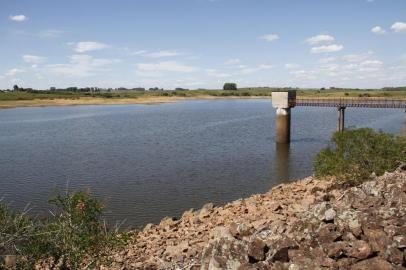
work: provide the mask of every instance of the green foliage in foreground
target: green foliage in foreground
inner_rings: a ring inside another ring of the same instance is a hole
[[[17,269],[31,269],[38,261],[58,263],[63,268],[77,269],[84,263],[90,267],[105,261],[108,255],[113,250],[123,246],[127,240],[127,234],[118,234],[117,230],[112,231],[107,228],[101,217],[103,210],[103,206],[99,200],[92,197],[86,192],[75,192],[63,196],[57,192],[49,202],[56,207],[52,217],[45,220],[31,218],[26,212],[20,213],[11,212],[5,205],[0,205],[0,255],[16,255]]]
[[[377,175],[381,175],[386,171],[392,171],[398,167],[402,162],[406,162],[406,138],[380,132],[375,132],[371,129],[365,128],[361,129],[349,130],[334,133],[331,139],[331,145],[319,152],[315,159],[314,165],[314,169],[316,176],[333,176],[340,180],[350,181],[354,183],[369,179],[374,172]]]

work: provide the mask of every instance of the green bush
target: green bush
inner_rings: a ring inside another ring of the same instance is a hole
[[[27,268],[27,262],[33,262],[33,259],[38,258],[39,254],[46,253],[47,245],[44,241],[44,237],[42,235],[43,231],[39,223],[30,218],[25,210],[21,213],[15,213],[11,211],[4,205],[0,205],[0,256],[9,255],[16,255],[20,254],[25,256],[24,259],[19,261],[19,269]],[[3,269],[1,263],[0,261],[0,269]]]
[[[42,220],[29,217],[27,213],[14,213],[2,205],[0,209],[0,255],[17,255],[17,268],[21,269],[32,268],[34,264],[43,261],[51,261],[58,262],[63,268],[78,269],[85,262],[89,267],[105,261],[113,250],[123,246],[127,240],[127,234],[119,234],[117,230],[109,230],[102,219],[103,207],[101,201],[90,196],[88,192],[78,192],[62,195],[57,191],[49,202],[55,206],[52,217]]]
[[[401,163],[406,161],[406,140],[404,137],[396,136],[380,132],[375,132],[371,129],[365,128],[350,130],[334,133],[331,139],[331,145],[319,152],[315,158],[314,165],[314,169],[316,176],[333,176],[340,180],[350,181],[354,183],[369,179],[374,172],[377,175],[381,175],[386,171],[393,171]]]

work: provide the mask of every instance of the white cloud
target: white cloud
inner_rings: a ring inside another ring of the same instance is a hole
[[[279,36],[276,34],[269,34],[261,36],[260,35],[259,39],[265,40],[269,42],[271,42],[275,41],[279,39]]]
[[[17,22],[22,22],[28,20],[28,19],[29,18],[24,15],[11,15],[10,14],[9,19]]]
[[[360,62],[365,60],[373,53],[368,53],[366,54],[352,54],[344,55],[342,58],[342,60],[349,62]]]
[[[141,55],[142,55],[148,52],[149,51],[143,50],[137,50],[139,51],[135,51],[131,53],[130,54],[134,56]]]
[[[342,45],[333,44],[331,45],[325,45],[317,47],[312,47],[311,49],[311,53],[325,53],[336,52],[340,51],[345,47]]]
[[[4,74],[7,76],[14,76],[18,74],[18,73],[22,73],[26,71],[22,70],[24,69],[14,68],[9,70]]]
[[[391,27],[391,29],[395,32],[406,32],[406,23],[402,22],[398,22],[394,23]]]
[[[285,63],[285,68],[288,69],[295,69],[299,67],[299,65],[298,64],[288,63],[286,65]]]
[[[273,67],[272,65],[266,64],[261,64],[257,66],[249,68],[245,68],[235,74],[236,75],[247,75],[252,74],[258,71],[272,69]]]
[[[150,52],[146,50],[140,50],[132,52],[131,51],[130,55],[137,56],[142,56],[152,58],[157,58],[172,57],[176,56],[183,55],[183,53],[173,50],[163,50],[152,52]]]
[[[86,41],[88,42],[77,42],[74,50],[79,53],[82,53],[90,51],[99,50],[104,49],[110,47],[106,44],[98,42],[97,42]]]
[[[315,45],[324,42],[331,42],[335,40],[335,38],[333,36],[321,34],[321,35],[314,36],[307,39],[306,40],[305,42],[311,45]]]
[[[26,54],[28,55],[23,55],[22,57],[25,62],[33,64],[39,64],[45,62],[47,58],[45,57],[38,56],[34,55],[30,55]]]
[[[297,70],[295,71],[291,71],[291,74],[295,76],[296,78],[304,80],[312,80],[316,79],[316,75],[317,75],[315,71],[311,70]]]
[[[250,67],[245,65],[234,65],[230,67],[227,67],[227,70],[225,71],[220,70],[216,69],[206,69],[207,74],[212,77],[222,78],[231,77],[239,78],[243,75],[249,75],[257,72],[260,71],[272,69],[275,66],[268,64],[258,64],[260,65]],[[234,68],[234,71],[232,71],[232,68]]]
[[[373,33],[380,35],[385,34],[386,32],[383,28],[379,26],[376,26],[372,28],[371,31]]]
[[[327,63],[332,62],[336,60],[336,57],[325,57],[327,58],[323,58],[318,61],[321,63]]]
[[[236,58],[234,59],[230,59],[225,62],[225,65],[236,65],[242,62],[241,61],[241,60]]]
[[[378,77],[382,75],[385,70],[383,69],[384,65],[383,61],[375,60],[365,60],[360,62],[342,63],[331,63],[323,64],[310,70],[306,70],[292,71],[291,73],[297,78],[303,78],[307,79],[312,78],[316,78],[320,81],[329,81],[329,84],[340,84],[344,81],[351,81],[352,83],[358,80],[358,77],[362,77],[362,80],[370,80],[374,78],[378,79]]]
[[[360,63],[359,67],[360,67],[359,71],[366,71],[370,72],[373,71],[377,71],[381,69],[383,65],[383,62],[378,60],[367,60]]]
[[[273,65],[267,64],[261,64],[257,66],[257,69],[260,70],[264,70],[273,68]]]
[[[154,63],[143,63],[137,64],[137,71],[148,72],[158,72],[163,71],[176,72],[187,73],[196,71],[196,68],[191,66],[184,65],[175,61],[162,61],[164,62]]]
[[[235,76],[240,75],[247,75],[255,73],[258,69],[256,68],[245,68],[243,69],[237,73],[234,74]]]
[[[155,52],[147,53],[142,54],[147,57],[154,58],[156,58],[171,57],[180,55],[183,54],[176,51],[164,50],[159,51]]]
[[[47,67],[48,71],[57,75],[65,76],[78,77],[85,77],[93,75],[97,72],[103,71],[105,67],[117,61],[116,60],[104,59],[93,58],[93,57],[89,55],[80,55],[71,55],[69,63],[65,64],[60,64],[48,65]]]
[[[232,77],[233,75],[233,74],[222,72],[218,70],[214,69],[206,69],[206,71],[208,75],[209,76],[219,78],[225,78]]]
[[[43,30],[38,33],[38,37],[45,38],[55,38],[60,36],[65,32],[61,30],[51,29],[47,29],[49,30]]]

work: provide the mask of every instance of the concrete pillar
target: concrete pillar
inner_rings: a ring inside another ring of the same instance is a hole
[[[291,108],[295,106],[296,100],[296,91],[288,91],[286,92],[272,92],[272,103],[273,107],[277,109],[276,112],[276,143],[281,143],[283,144],[290,143],[290,136],[291,114]]]
[[[345,107],[338,107],[337,110],[337,117],[338,115],[337,124],[337,131],[341,132],[344,131],[345,125]]]
[[[291,109],[289,108],[278,108],[276,112],[276,142],[279,143],[284,143],[282,144],[290,143],[290,135],[291,115]]]

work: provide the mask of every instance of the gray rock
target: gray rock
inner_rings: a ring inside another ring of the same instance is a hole
[[[325,221],[330,221],[334,220],[334,219],[336,216],[336,211],[333,209],[332,208],[328,209],[325,213],[324,218]]]
[[[201,265],[201,270],[237,270],[241,266],[249,263],[248,253],[248,249],[247,244],[242,241],[236,239],[220,238],[215,241],[207,246],[204,251],[202,256]]]

